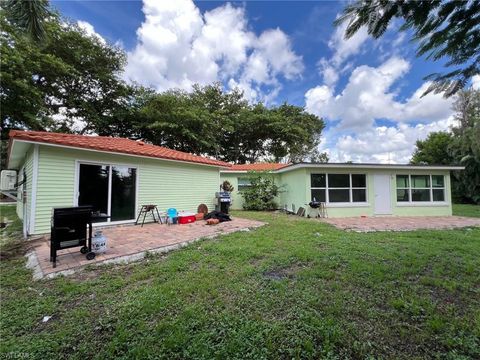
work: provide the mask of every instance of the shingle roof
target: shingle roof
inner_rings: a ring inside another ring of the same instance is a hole
[[[290,164],[274,163],[255,163],[253,164],[236,164],[231,166],[227,169],[224,171],[268,171],[277,170],[284,167],[288,166]]]
[[[68,134],[48,132],[11,130],[9,134],[11,140],[18,140],[29,141],[48,144],[53,144],[84,149],[110,152],[148,157],[202,164],[224,167],[228,167],[232,165],[221,161],[184,152],[178,151],[163,147],[149,144],[124,138],[99,136],[91,136]]]

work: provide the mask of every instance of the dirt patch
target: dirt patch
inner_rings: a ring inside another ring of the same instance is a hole
[[[0,252],[0,261],[11,259],[23,255],[31,250],[36,248],[36,247],[40,246],[44,239],[43,237],[30,240],[25,240],[20,237],[10,242],[9,242],[1,247]]]
[[[260,265],[263,261],[265,258],[265,256],[256,256],[258,257],[254,257],[248,262],[252,265],[256,267]]]
[[[269,280],[274,280],[279,281],[285,279],[295,279],[298,272],[306,268],[309,264],[301,263],[294,263],[289,266],[285,267],[280,267],[265,271],[262,274],[263,277]]]

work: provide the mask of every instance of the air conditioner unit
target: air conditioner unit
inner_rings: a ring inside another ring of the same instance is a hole
[[[12,191],[16,189],[15,185],[17,181],[17,172],[14,170],[2,170],[0,176],[0,190],[7,191]]]

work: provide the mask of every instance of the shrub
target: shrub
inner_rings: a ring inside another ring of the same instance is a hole
[[[244,199],[244,203],[243,208],[246,210],[254,210],[256,211],[273,210],[277,209],[277,205],[275,199],[281,192],[280,187],[275,184],[272,174],[265,172],[248,172],[248,178],[250,182],[250,186],[240,192]]]

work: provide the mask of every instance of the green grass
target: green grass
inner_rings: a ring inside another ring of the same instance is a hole
[[[480,217],[480,205],[464,204],[454,204],[453,203],[452,208],[453,215],[471,217]]]
[[[31,273],[24,268],[25,259],[19,256],[0,263],[2,301],[0,323],[1,352],[7,356],[26,354],[32,358],[114,359],[153,358],[178,359],[315,358],[341,359],[386,358],[396,359],[429,358],[471,359],[480,357],[480,228],[462,230],[365,233],[344,232],[317,221],[264,213],[242,213],[242,216],[266,221],[270,224],[251,232],[241,232],[201,242],[163,256],[150,256],[143,262],[90,269],[71,277],[32,282]],[[53,316],[50,321],[42,324],[43,315]]]

